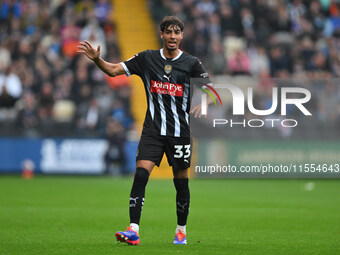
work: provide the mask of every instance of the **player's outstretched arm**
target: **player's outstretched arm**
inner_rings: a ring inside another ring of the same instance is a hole
[[[116,64],[107,62],[100,57],[100,45],[99,45],[96,50],[91,44],[91,43],[85,40],[84,42],[80,42],[80,45],[77,46],[79,50],[77,52],[85,55],[91,60],[104,72],[108,75],[112,77],[126,73],[125,72],[123,67],[120,63]]]

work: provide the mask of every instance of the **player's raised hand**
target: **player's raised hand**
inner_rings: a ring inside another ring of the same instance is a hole
[[[83,41],[85,42],[80,42],[80,45],[77,46],[79,50],[76,52],[83,54],[85,54],[90,60],[94,60],[98,58],[99,58],[100,54],[100,44],[97,48],[97,49],[94,48],[91,43],[85,40]]]

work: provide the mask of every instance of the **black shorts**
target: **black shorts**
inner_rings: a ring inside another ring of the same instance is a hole
[[[164,153],[166,154],[168,162],[170,166],[177,170],[182,170],[186,169],[190,167],[191,157],[191,137],[170,137],[152,134],[143,130],[140,141],[138,147],[137,153],[136,160],[149,160],[153,162],[158,166],[160,165]]]

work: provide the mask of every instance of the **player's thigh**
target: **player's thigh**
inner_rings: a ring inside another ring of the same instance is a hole
[[[190,167],[191,159],[191,138],[189,137],[178,138],[176,137],[170,137],[172,138],[168,138],[166,143],[165,150],[166,155],[170,166],[172,166],[174,170],[174,175],[176,171],[185,170],[189,168]]]
[[[155,165],[159,166],[163,156],[165,150],[164,141],[162,141],[162,138],[155,135],[145,134],[147,133],[142,132],[142,134],[138,147],[136,158],[136,162],[138,162],[137,166],[139,165],[148,167],[148,172],[151,167],[150,173],[152,169],[154,165]]]

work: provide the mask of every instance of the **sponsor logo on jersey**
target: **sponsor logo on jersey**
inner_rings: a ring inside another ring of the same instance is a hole
[[[168,76],[164,75],[163,74],[163,78],[165,78],[169,81],[167,82],[170,82],[171,75]]]
[[[170,74],[172,70],[172,66],[168,64],[164,66],[164,70],[166,74]]]
[[[165,82],[151,80],[151,88],[150,90],[152,93],[165,94],[173,96],[176,96],[183,97],[183,90],[184,86],[181,84],[177,84]]]

